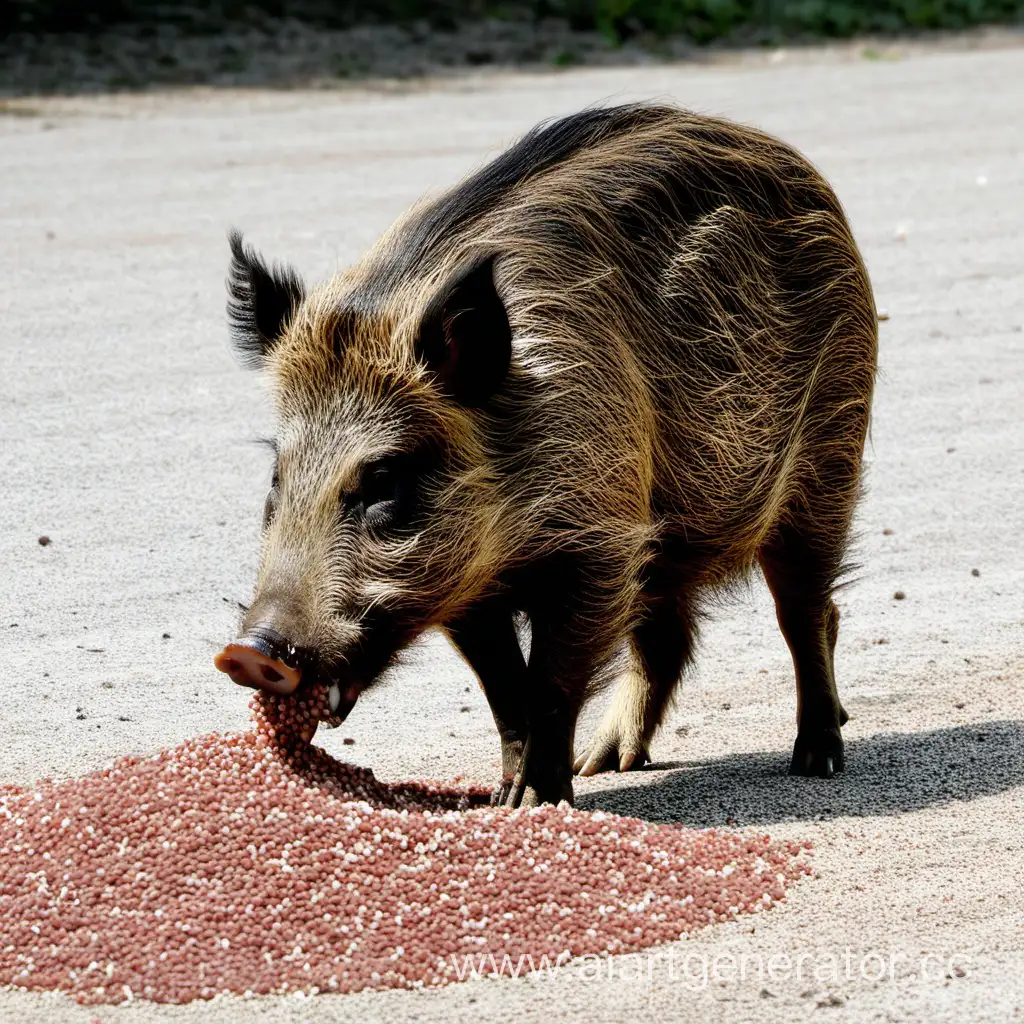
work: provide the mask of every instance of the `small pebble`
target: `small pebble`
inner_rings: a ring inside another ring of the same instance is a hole
[[[45,547],[51,544],[51,539],[48,535],[43,535],[38,538],[38,544]]]
[[[974,577],[980,577],[980,573],[979,569],[975,568],[971,568],[971,575]]]
[[[901,590],[897,590],[893,595],[893,599],[899,601],[905,600],[906,594]]]

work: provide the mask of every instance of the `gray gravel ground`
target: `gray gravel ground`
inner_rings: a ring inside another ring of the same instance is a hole
[[[848,710],[849,771],[830,782],[784,775],[794,730],[791,668],[760,580],[722,606],[705,629],[702,655],[654,749],[653,770],[579,784],[579,804],[697,826],[733,824],[814,842],[816,875],[773,912],[709,930],[641,965],[631,957],[516,981],[474,981],[440,990],[297,999],[226,999],[184,1007],[80,1008],[61,998],[0,991],[0,1020],[619,1021],[993,1021],[1024,1015],[1024,553],[1024,303],[1024,49],[893,53],[874,62],[812,52],[716,65],[472,77],[396,90],[186,92],[10,104],[0,122],[0,293],[3,399],[0,409],[0,633],[7,680],[0,779],[22,782],[95,770],[120,753],[151,751],[201,732],[245,726],[245,697],[210,666],[250,591],[268,456],[249,440],[268,429],[268,410],[255,378],[237,368],[227,350],[222,300],[228,224],[240,224],[257,244],[318,277],[351,260],[417,195],[453,181],[540,118],[601,100],[657,96],[758,124],[801,146],[831,178],[848,209],[883,307],[880,377],[858,551],[862,577],[843,596],[837,671]],[[324,744],[387,777],[466,775],[492,781],[498,746],[484,701],[463,665],[433,637]],[[702,978],[701,957],[747,954],[743,977]]]

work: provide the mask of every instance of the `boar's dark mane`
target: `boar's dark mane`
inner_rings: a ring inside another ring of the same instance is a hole
[[[582,151],[639,128],[654,124],[670,110],[638,103],[609,108],[590,108],[561,118],[540,123],[500,155],[424,208],[404,225],[402,236],[388,253],[386,259],[367,280],[364,289],[349,300],[358,307],[369,310],[375,309],[383,298],[409,274],[429,263],[439,249],[483,215],[495,208],[512,190]]]

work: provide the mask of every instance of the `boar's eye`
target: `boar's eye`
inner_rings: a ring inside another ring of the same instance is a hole
[[[361,471],[358,491],[341,496],[344,507],[362,518],[373,531],[381,531],[406,525],[415,513],[415,502],[419,474],[417,461],[409,454],[399,454],[366,464]]]
[[[275,462],[270,489],[265,500],[263,518],[263,528],[266,529],[269,525],[277,509],[279,486],[279,475],[277,465]]]
[[[266,529],[270,524],[276,512],[277,503],[275,490],[271,490],[268,494],[265,500],[263,514],[263,528]]]
[[[360,480],[359,501],[367,524],[372,528],[378,530],[384,529],[394,524],[398,510],[398,500],[399,483],[397,467],[389,460],[369,464],[363,468]]]
[[[397,474],[394,466],[386,462],[378,462],[367,465],[362,471],[360,483],[360,494],[364,507],[368,510],[376,504],[389,502],[395,500],[397,489]]]

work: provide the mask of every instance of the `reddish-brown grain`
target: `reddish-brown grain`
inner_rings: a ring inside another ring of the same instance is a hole
[[[221,993],[350,992],[366,988],[429,986],[455,980],[468,964],[485,973],[526,954],[554,962],[587,953],[625,953],[681,938],[698,927],[766,907],[783,897],[786,886],[807,871],[800,847],[757,836],[690,830],[560,806],[514,811],[486,808],[483,789],[425,784],[384,785],[365,769],[337,762],[309,743],[324,712],[325,693],[318,687],[303,698],[255,697],[256,729],[250,733],[203,736],[147,758],[123,757],[108,769],[62,783],[41,782],[33,791],[0,786],[0,983],[32,990],[64,990],[83,1003],[117,1003],[135,998],[180,1003]]]

